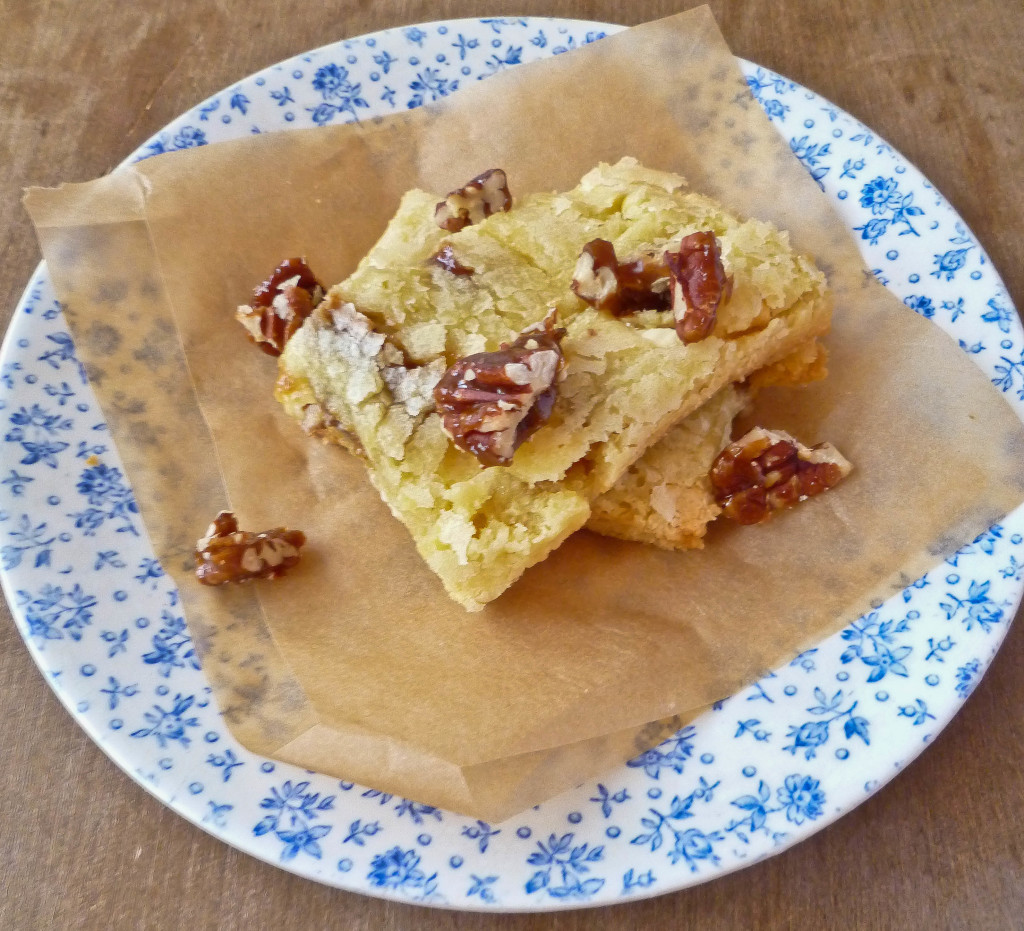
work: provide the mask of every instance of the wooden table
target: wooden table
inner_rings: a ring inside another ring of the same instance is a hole
[[[31,661],[4,605],[0,635],[0,827],[8,865],[0,872],[0,928],[548,928],[1007,928],[1024,926],[1024,675],[1024,626],[1018,624],[966,707],[926,754],[858,810],[782,856],[689,891],[617,907],[545,916],[480,916],[396,905],[319,886],[235,852],[162,806],[112,764],[65,713]],[[687,0],[327,0],[295,4],[272,0],[133,0],[0,0],[0,308],[5,324],[39,257],[33,233],[18,201],[21,186],[92,178],[106,171],[175,115],[243,75],[325,42],[391,26],[459,16],[530,14],[589,18],[631,24],[674,13]],[[1003,274],[1016,305],[1024,307],[1024,62],[1024,7],[1019,0],[909,0],[899,5],[880,0],[714,0],[711,5],[734,52],[811,87],[869,125],[919,167],[964,217]]]

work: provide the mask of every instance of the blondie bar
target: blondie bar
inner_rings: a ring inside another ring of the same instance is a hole
[[[594,499],[605,492],[671,427],[731,385],[811,344],[829,326],[830,304],[824,278],[810,259],[791,250],[786,234],[763,222],[737,219],[707,197],[687,191],[683,178],[626,160],[592,170],[569,193],[528,195],[506,209],[478,210],[461,225],[458,213],[469,185],[447,217],[439,217],[437,195],[409,191],[383,236],[346,281],[336,286],[286,345],[281,356],[277,396],[306,429],[345,443],[365,457],[372,482],[452,596],[471,611],[484,606],[589,519]],[[688,238],[714,243],[719,298],[705,305],[698,338],[686,341],[679,308],[700,305],[715,276],[673,271],[671,280],[651,279],[651,301],[634,301],[624,315],[579,287],[581,257],[595,240],[608,243],[622,264],[675,254],[677,267],[684,264]],[[480,448],[515,433],[503,465],[489,464]],[[532,417],[523,399],[545,408],[545,417]]]

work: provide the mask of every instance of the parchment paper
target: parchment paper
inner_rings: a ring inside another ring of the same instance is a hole
[[[559,58],[496,75],[432,106],[364,124],[264,135],[147,160],[93,183],[30,192],[27,199],[52,275],[133,486],[157,554],[179,584],[186,616],[226,720],[239,741],[258,752],[496,822],[643,750],[691,715],[847,623],[977,534],[1021,501],[1024,429],[1001,396],[950,339],[887,293],[866,269],[848,232],[753,99],[708,10],[703,8],[621,33]],[[762,394],[759,422],[790,429],[806,441],[832,440],[855,464],[856,472],[835,491],[759,527],[714,527],[703,552],[672,553],[580,532],[479,615],[469,615],[447,598],[352,456],[309,440],[271,399],[276,363],[246,343],[232,311],[282,258],[303,253],[324,280],[341,280],[378,237],[406,188],[445,192],[488,167],[505,167],[514,193],[571,187],[590,167],[625,155],[676,172],[741,214],[768,219],[790,230],[796,248],[816,255],[837,294],[830,378],[812,389]],[[311,541],[300,569],[279,583],[209,591],[191,578],[191,547],[214,513],[229,503],[253,530],[282,524],[303,529]]]

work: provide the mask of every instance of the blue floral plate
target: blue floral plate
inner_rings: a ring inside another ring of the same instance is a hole
[[[882,606],[724,702],[658,747],[593,781],[502,824],[489,824],[255,756],[233,740],[212,701],[173,587],[151,554],[129,486],[42,266],[16,310],[0,359],[0,419],[4,424],[0,478],[0,556],[4,589],[29,650],[57,694],[88,734],[130,775],[177,812],[237,848],[309,878],[357,892],[462,909],[547,910],[640,898],[693,885],[764,858],[812,834],[868,797],[918,754],[961,706],[997,650],[1020,598],[1024,577],[1024,510],[1015,512]],[[741,62],[755,97],[857,236],[868,265],[905,303],[952,335],[1020,412],[1024,412],[1024,333],[1006,292],[979,244],[941,195],[883,139],[817,95],[763,68]],[[418,106],[506,68],[570,50],[622,27],[549,19],[481,19],[394,29],[334,44],[262,71],[193,108],[142,146],[132,159],[252,133],[359,119]]]

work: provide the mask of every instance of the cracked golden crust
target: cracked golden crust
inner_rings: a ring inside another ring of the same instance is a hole
[[[573,192],[532,195],[505,212],[453,234],[438,230],[432,215],[437,195],[410,191],[386,232],[349,279],[334,288],[282,354],[278,397],[300,422],[313,402],[329,414],[339,432],[357,437],[374,483],[391,510],[407,525],[419,550],[455,599],[473,610],[492,599],[590,517],[592,500],[613,486],[635,461],[673,426],[727,386],[784,357],[828,329],[829,311],[823,277],[808,259],[793,253],[784,234],[758,221],[741,222],[708,199],[681,189],[681,179],[625,161],[590,172]],[[376,362],[347,354],[328,311],[353,303],[384,339],[414,365],[451,364],[467,354],[493,350],[556,308],[565,328],[565,377],[549,421],[521,446],[509,467],[485,469],[450,443],[435,412],[409,416],[393,395]],[[642,312],[625,323],[588,307],[568,290],[580,245],[594,238],[607,238],[626,254],[664,246],[696,228],[714,229],[722,244],[723,261],[736,283],[731,299],[721,309],[714,337],[686,347],[677,339],[670,313]],[[429,261],[443,240],[457,245],[459,258],[475,270],[472,276],[455,276]]]

